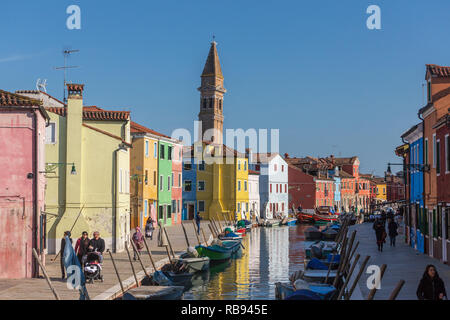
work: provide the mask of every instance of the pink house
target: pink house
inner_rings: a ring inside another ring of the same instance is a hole
[[[183,183],[182,176],[182,145],[174,143],[173,145],[172,166],[172,180],[173,182],[171,194],[172,196],[172,224],[180,224],[182,219],[181,220],[182,204],[182,181]]]
[[[45,216],[41,215],[44,209],[45,172],[45,146],[46,128],[49,118],[39,101],[16,94],[0,90],[0,228],[0,278],[29,278],[38,276],[38,265],[33,257],[32,251],[34,247],[44,260],[43,248],[45,241]]]

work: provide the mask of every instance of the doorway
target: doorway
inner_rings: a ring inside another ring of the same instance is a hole
[[[188,220],[193,220],[195,215],[195,205],[191,203],[189,203],[188,206]]]

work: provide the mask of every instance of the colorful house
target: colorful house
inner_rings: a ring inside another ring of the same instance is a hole
[[[288,177],[288,165],[284,159],[277,153],[252,153],[249,149],[248,155],[252,170],[260,172],[259,188],[261,208],[261,217],[265,219],[272,219],[277,216],[288,217],[288,212],[289,199],[288,186],[289,182]]]
[[[83,106],[83,98],[84,84],[67,84],[68,94],[67,106],[53,98],[46,95],[42,100],[50,117],[50,121],[45,154],[47,185],[45,199],[47,250],[50,254],[60,251],[60,240],[66,230],[71,230],[74,238],[86,230],[90,235],[97,230],[106,243],[106,247],[115,251],[122,251],[130,237],[130,150],[131,145],[129,111],[110,111],[94,106]],[[40,92],[29,92],[22,94],[35,98],[43,96]]]
[[[183,203],[182,212],[182,220],[193,220],[197,212],[197,175],[198,165],[194,160],[193,153],[193,149],[190,145],[186,147],[183,147],[183,171],[182,175],[183,179],[183,186],[182,199]]]
[[[31,250],[35,249],[41,257],[42,262],[45,262],[44,248],[45,232],[44,206],[45,178],[45,148],[46,134],[49,118],[40,101],[5,91],[0,90],[0,227],[0,279],[9,278],[26,278],[37,277],[40,272]]]
[[[249,170],[248,173],[248,183],[249,197],[250,215],[252,219],[255,219],[255,217],[261,217],[260,206],[259,183],[260,177],[260,173],[257,171]]]
[[[182,219],[182,196],[183,190],[182,185],[183,181],[182,177],[183,167],[183,146],[178,142],[174,141],[173,146],[172,153],[172,188],[171,192],[172,200],[172,207],[171,205],[172,213],[172,224],[180,224]]]

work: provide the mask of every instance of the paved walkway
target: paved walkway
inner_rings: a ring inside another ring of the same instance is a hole
[[[53,300],[55,298],[44,278],[40,279],[0,280],[0,300]],[[96,282],[93,284],[87,284],[87,289],[91,299],[113,299],[122,292],[110,258],[109,254],[105,252],[103,268],[104,282]],[[46,258],[46,268],[48,273],[55,288],[61,299],[66,300],[75,300],[79,299],[79,293],[75,290],[68,289],[66,282],[61,280],[60,262],[59,257],[56,261],[52,262],[54,255],[48,255]],[[126,251],[113,255],[121,279],[124,284],[125,290],[136,285]],[[184,234],[181,225],[177,225],[166,228],[171,243],[176,255],[186,250],[186,243]],[[151,250],[157,269],[169,261],[164,247],[158,247],[156,237],[158,229],[155,231],[153,241],[147,241]],[[186,229],[191,247],[197,245],[198,241],[194,233],[194,229],[191,222],[186,221],[184,225]],[[149,273],[153,272],[151,265],[150,259],[146,251],[142,251],[142,256],[144,265]],[[135,269],[138,274],[138,281],[141,281],[145,276],[140,263],[137,261],[133,263]],[[208,240],[211,234],[206,222],[202,222],[202,227]],[[199,239],[203,242],[202,234]],[[132,248],[129,253],[132,255]]]
[[[386,264],[387,268],[381,283],[381,289],[377,291],[374,300],[386,300],[401,279],[406,281],[396,300],[417,300],[416,293],[417,287],[427,265],[431,263],[435,265],[441,278],[443,279],[446,286],[447,293],[450,293],[450,266],[446,265],[435,259],[420,253],[404,243],[404,233],[400,234],[397,238],[396,247],[389,247],[389,238],[384,246],[382,253],[378,251],[375,238],[375,233],[372,228],[372,223],[365,223],[350,227],[349,237],[353,230],[357,230],[355,242],[360,241],[357,251],[361,256],[359,266],[366,255],[370,255],[370,259],[367,265],[379,265]],[[353,294],[352,299],[367,298],[369,291],[366,284],[368,277],[371,275],[364,272],[359,282],[360,291],[363,297]],[[355,274],[359,270],[355,270]]]

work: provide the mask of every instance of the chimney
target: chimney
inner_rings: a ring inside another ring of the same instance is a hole
[[[68,93],[68,99],[82,99],[83,89],[84,91],[84,85],[82,84],[75,84],[69,83],[71,84],[65,84],[67,85]]]
[[[289,159],[289,154],[287,153],[284,154],[285,159]]]

